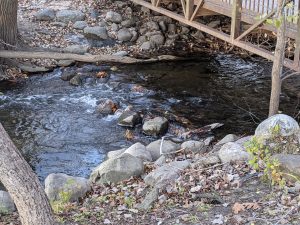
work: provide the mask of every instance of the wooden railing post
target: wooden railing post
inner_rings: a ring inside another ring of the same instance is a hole
[[[186,0],[186,11],[185,18],[189,20],[190,20],[193,14],[194,10],[194,0]]]
[[[241,18],[242,4],[242,0],[234,0],[232,4],[232,9],[231,26],[231,40],[233,40],[238,37],[240,33],[241,23]]]
[[[156,6],[156,0],[151,0],[151,4],[155,6]]]
[[[298,15],[297,24],[297,29],[296,34],[297,32],[295,43],[297,44],[295,44],[294,61],[295,66],[298,68],[300,67],[300,18]],[[299,15],[300,11],[300,1],[298,4],[298,9],[297,7],[298,13]]]

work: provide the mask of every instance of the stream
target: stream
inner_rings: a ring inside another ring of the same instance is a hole
[[[213,123],[224,123],[223,127],[215,130],[213,134],[218,138],[230,133],[241,135],[251,134],[259,122],[267,116],[270,87],[270,63],[245,59],[230,55],[219,55],[217,56],[201,56],[196,60],[129,66],[120,66],[117,71],[111,71],[109,66],[82,65],[79,72],[92,74],[104,70],[108,71],[109,77],[101,79],[90,78],[85,80],[84,84],[78,87],[72,86],[67,82],[60,79],[62,69],[57,69],[52,72],[41,75],[32,76],[24,81],[13,84],[0,86],[0,121],[8,132],[16,145],[36,172],[42,181],[50,173],[62,172],[70,175],[88,177],[92,169],[105,159],[107,152],[129,146],[134,142],[139,141],[146,144],[155,139],[143,136],[140,126],[133,130],[136,138],[132,141],[126,140],[125,133],[126,129],[117,125],[118,115],[103,116],[96,112],[97,101],[102,98],[108,98],[116,101],[121,109],[125,109],[128,105],[132,105],[136,111],[140,111],[145,115],[172,115],[189,122],[171,121],[177,129],[195,129]],[[295,117],[300,110],[299,101],[300,79],[296,77],[288,80],[284,85],[281,100],[281,111]],[[142,88],[142,91],[135,91],[136,87]]]

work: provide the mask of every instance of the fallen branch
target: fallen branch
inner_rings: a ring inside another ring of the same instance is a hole
[[[0,58],[11,58],[40,59],[44,59],[67,60],[73,60],[81,62],[93,63],[97,62],[108,63],[134,64],[145,63],[150,63],[162,61],[170,61],[184,59],[179,57],[169,55],[165,55],[159,56],[155,58],[145,59],[139,59],[128,57],[109,55],[82,55],[69,53],[47,52],[38,52],[22,51],[18,51],[0,50]]]

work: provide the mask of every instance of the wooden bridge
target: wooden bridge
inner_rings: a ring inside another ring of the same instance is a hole
[[[270,60],[274,61],[274,56],[273,52],[257,44],[247,41],[246,37],[251,33],[257,29],[261,29],[267,31],[276,32],[276,28],[272,25],[265,24],[266,20],[271,18],[276,14],[277,8],[277,0],[131,0],[131,1],[176,20],[229,43]],[[300,53],[300,18],[287,22],[287,27],[286,36],[293,42],[293,53],[291,57],[285,58],[285,66],[296,71],[300,71],[300,63],[299,59]],[[218,29],[214,29],[198,21],[198,17],[212,16],[213,15],[224,15],[231,18],[231,28],[229,33],[223,32]],[[300,0],[293,0],[293,7],[286,8],[285,11],[287,15],[297,15],[300,9]],[[165,7],[170,3],[177,3],[180,7],[181,10],[171,11]]]

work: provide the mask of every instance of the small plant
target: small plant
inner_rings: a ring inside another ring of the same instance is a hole
[[[279,168],[280,164],[279,164],[278,160],[272,158],[272,154],[273,152],[271,148],[266,144],[261,141],[255,137],[253,137],[250,141],[246,143],[246,148],[247,152],[251,155],[249,162],[250,166],[257,171],[259,171],[263,172],[264,178],[271,181],[272,185],[279,185],[280,187],[284,187],[286,183],[285,179],[283,178],[283,174],[280,170]],[[274,130],[274,134],[278,133],[278,132],[280,128],[276,127]]]
[[[135,198],[133,197],[125,197],[124,200],[125,205],[129,208],[132,208],[135,202]]]

